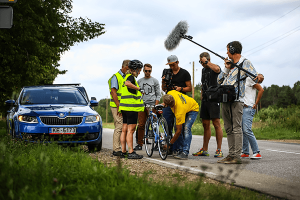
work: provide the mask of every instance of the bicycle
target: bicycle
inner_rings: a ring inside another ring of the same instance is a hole
[[[145,149],[148,156],[150,157],[154,154],[153,153],[154,144],[158,144],[159,154],[162,160],[166,159],[168,154],[168,150],[170,145],[169,140],[170,142],[170,137],[168,131],[168,127],[167,123],[165,119],[162,115],[163,111],[163,107],[162,105],[158,105],[154,106],[146,105],[146,109],[148,109],[148,117],[145,124],[145,134],[144,139]],[[157,112],[157,114],[152,111],[153,107]]]

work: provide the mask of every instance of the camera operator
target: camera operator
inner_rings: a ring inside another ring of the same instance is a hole
[[[227,134],[227,138],[229,150],[229,155],[223,159],[218,161],[218,163],[235,164],[241,164],[241,160],[240,158],[242,150],[242,142],[243,137],[242,126],[242,119],[244,103],[245,89],[245,78],[250,75],[245,72],[241,70],[240,73],[240,77],[238,77],[238,68],[231,64],[232,63],[238,65],[249,72],[257,76],[254,80],[252,76],[251,78],[255,81],[257,79],[260,84],[264,79],[263,75],[257,73],[251,62],[245,58],[241,55],[242,49],[241,43],[237,41],[234,41],[227,44],[227,50],[228,58],[225,59],[225,68],[221,72],[218,77],[218,82],[223,85],[233,85],[235,89],[236,94],[238,94],[237,98],[232,104],[231,102],[223,103],[222,108],[222,115],[224,122],[224,126]]]
[[[162,78],[162,90],[166,92],[166,93],[172,90],[175,90],[184,94],[185,94],[192,91],[191,82],[191,76],[189,72],[178,65],[179,63],[178,59],[176,55],[172,55],[167,58],[168,63],[165,65],[169,65],[170,69],[166,70],[163,71]],[[163,109],[163,116],[166,120],[168,125],[169,133],[172,137],[172,132],[174,124],[174,119],[175,117],[170,107],[167,107]],[[173,147],[172,151],[179,151],[179,147],[182,146],[183,141],[183,137],[182,134],[181,134],[174,144]]]
[[[222,140],[223,136],[223,132],[220,123],[220,103],[214,102],[208,102],[206,92],[209,87],[218,85],[217,78],[221,70],[219,66],[210,62],[210,56],[208,52],[204,52],[200,54],[200,58],[199,63],[203,66],[202,73],[201,84],[202,82],[201,95],[201,103],[200,118],[202,119],[202,123],[204,130],[203,146],[198,152],[191,154],[194,156],[209,156],[208,150],[208,146],[211,135],[210,121],[212,121],[216,133],[217,149],[215,153],[214,157],[223,157],[223,154],[221,150]]]

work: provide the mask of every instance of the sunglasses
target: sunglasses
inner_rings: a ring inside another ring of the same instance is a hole
[[[147,73],[148,72],[151,72],[151,70],[143,70]]]
[[[205,64],[205,63],[199,60],[200,65],[201,64]]]

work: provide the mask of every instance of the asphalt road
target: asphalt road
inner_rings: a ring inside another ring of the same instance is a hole
[[[144,155],[144,159],[157,164],[172,168],[176,168],[198,174],[201,173],[205,173],[207,177],[231,183],[241,187],[245,187],[264,193],[287,199],[300,199],[300,144],[282,143],[258,140],[259,150],[261,151],[262,159],[258,160],[253,160],[248,158],[244,159],[242,164],[238,165],[221,164],[216,162],[221,158],[214,158],[214,154],[216,149],[216,142],[215,137],[211,137],[209,145],[210,157],[195,157],[190,154],[197,152],[202,145],[203,141],[203,136],[197,136],[193,135],[190,152],[188,160],[179,160],[169,156],[166,160],[162,160],[159,156],[157,151],[153,153],[152,157],[147,157],[145,150],[139,151],[136,153]],[[103,148],[112,149],[112,143],[113,129],[103,129]],[[225,156],[227,156],[228,152],[227,138],[223,138],[222,150]]]

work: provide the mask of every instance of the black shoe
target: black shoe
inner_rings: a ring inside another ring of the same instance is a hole
[[[131,159],[142,159],[143,157],[143,155],[139,155],[135,153],[137,152],[131,152],[133,153],[128,153],[128,157],[126,158]]]
[[[120,158],[128,158],[128,152],[126,151],[125,153],[121,152]]]
[[[122,151],[113,151],[113,156],[121,156]]]
[[[142,146],[138,144],[137,143],[136,148],[135,146],[133,150],[135,150],[133,151],[142,150]]]

